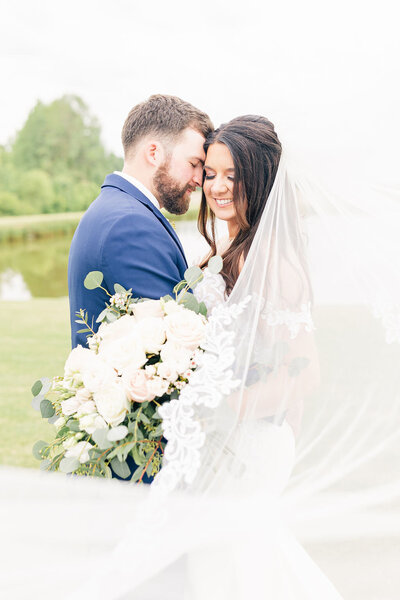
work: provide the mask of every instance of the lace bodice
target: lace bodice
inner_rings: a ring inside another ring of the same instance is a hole
[[[225,293],[226,287],[223,277],[219,274],[211,273],[207,266],[203,272],[204,276],[203,280],[195,287],[194,294],[199,302],[204,302],[207,308],[208,314],[217,306],[223,303],[226,299]]]

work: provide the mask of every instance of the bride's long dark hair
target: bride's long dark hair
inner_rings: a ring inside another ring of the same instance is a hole
[[[224,261],[221,273],[225,281],[227,294],[231,292],[240,273],[240,261],[247,256],[276,176],[282,151],[281,145],[272,123],[264,117],[255,115],[246,115],[234,119],[227,123],[222,125],[208,136],[204,146],[206,154],[210,145],[216,143],[224,143],[232,155],[235,171],[233,197],[239,229],[228,250],[221,255]],[[211,253],[199,267],[204,267],[208,261],[209,257],[217,254],[215,234],[215,214],[209,209],[203,190],[198,220],[198,229],[210,246]]]

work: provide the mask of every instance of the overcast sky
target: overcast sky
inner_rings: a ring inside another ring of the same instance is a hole
[[[319,0],[229,1],[208,0],[196,2],[172,0],[39,0],[0,0],[0,69],[2,80],[0,123],[0,143],[5,143],[23,124],[37,99],[48,102],[66,93],[80,95],[101,122],[103,140],[107,148],[121,155],[120,130],[127,113],[133,105],[155,92],[179,95],[209,113],[216,125],[237,115],[251,112],[264,114],[274,122],[281,136],[297,147],[318,148],[324,143],[328,157],[351,149],[371,167],[379,162],[380,177],[398,181],[399,149],[399,33],[396,1],[340,0],[329,2]]]

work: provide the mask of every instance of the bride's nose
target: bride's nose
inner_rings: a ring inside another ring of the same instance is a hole
[[[215,195],[221,194],[227,191],[227,186],[223,178],[216,176],[214,180],[212,181],[211,190]]]

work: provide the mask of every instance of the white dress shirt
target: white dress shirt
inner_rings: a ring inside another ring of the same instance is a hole
[[[132,176],[120,171],[114,171],[114,174],[118,175],[124,178],[131,183],[141,191],[153,204],[156,208],[160,210],[160,205],[158,201],[152,193],[147,189],[145,185]]]

